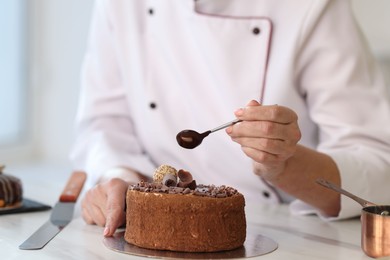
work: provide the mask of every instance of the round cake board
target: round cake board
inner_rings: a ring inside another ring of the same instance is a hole
[[[181,259],[222,259],[245,258],[260,256],[273,252],[278,248],[278,244],[270,238],[257,234],[247,234],[246,241],[242,247],[232,250],[208,253],[194,253],[178,252],[162,250],[156,250],[141,248],[128,243],[124,239],[124,231],[115,233],[113,237],[105,237],[103,242],[106,247],[110,249],[121,253],[145,257],[158,258]]]

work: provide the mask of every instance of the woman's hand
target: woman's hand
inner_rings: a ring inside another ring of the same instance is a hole
[[[235,112],[237,118],[244,121],[234,125],[226,129],[226,131],[234,141],[241,145],[243,152],[254,161],[254,173],[270,181],[278,177],[284,171],[288,159],[293,156],[297,148],[297,144],[301,137],[301,133],[297,122],[298,118],[295,112],[288,108],[276,105],[268,106],[262,106],[257,101],[251,100],[245,108],[239,109]]]
[[[105,226],[104,232],[104,236],[112,236],[117,228],[125,223],[125,203],[126,193],[129,183],[119,178],[114,178],[98,184],[88,191],[81,202],[83,219],[89,224],[95,224],[101,226]]]
[[[340,210],[340,194],[326,190],[315,182],[319,177],[340,185],[340,175],[336,164],[330,156],[297,144],[301,137],[301,133],[297,122],[298,118],[295,112],[288,108],[276,105],[268,106],[261,106],[257,101],[250,101],[246,107],[235,112],[236,116],[243,121],[227,128],[226,132],[231,136],[232,140],[240,144],[244,153],[254,161],[254,172],[265,180],[271,183],[276,187],[307,203],[320,210],[324,215],[331,216],[337,216]]]

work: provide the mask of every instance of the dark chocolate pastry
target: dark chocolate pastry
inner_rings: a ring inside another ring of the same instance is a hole
[[[20,179],[16,177],[2,173],[5,167],[4,165],[0,165],[0,209],[5,208],[9,208],[18,207],[21,205],[23,192],[22,184]]]

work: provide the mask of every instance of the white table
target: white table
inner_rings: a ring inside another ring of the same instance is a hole
[[[325,222],[314,216],[291,216],[286,206],[254,205],[247,205],[246,209],[248,225],[252,230],[277,242],[279,246],[275,252],[255,258],[267,260],[292,259],[302,260],[309,259],[371,259],[364,254],[360,246],[360,223],[359,219],[335,222]],[[79,204],[74,220],[41,250],[19,250],[18,246],[48,219],[51,211],[38,212],[4,215],[0,215],[0,259],[35,259],[39,260],[50,259],[142,259],[142,258],[113,251],[105,247],[103,243],[103,228],[85,224],[80,215]],[[37,166],[33,164],[15,167],[6,167],[5,172],[16,176],[22,179],[25,191],[25,197],[50,205],[54,205],[70,173],[69,166],[53,165],[41,165]]]

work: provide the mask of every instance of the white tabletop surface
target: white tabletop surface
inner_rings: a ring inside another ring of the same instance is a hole
[[[278,249],[271,253],[254,258],[278,260],[283,259],[296,260],[315,259],[372,259],[364,254],[360,246],[360,222],[358,218],[350,220],[334,222],[325,222],[314,216],[294,216],[289,213],[287,206],[254,205],[250,204],[246,206],[247,222],[252,231],[272,239],[278,244]],[[21,250],[17,247],[38,228],[48,220],[51,211],[0,215],[0,259],[81,259],[142,259],[142,258],[114,251],[106,247],[103,243],[103,228],[85,224],[80,215],[79,203],[77,204],[74,220],[67,226],[51,241],[42,250]],[[24,186],[24,197],[53,206],[61,192],[71,171],[68,166],[54,165],[41,165],[29,164],[21,166],[7,166],[4,172],[21,178]]]

